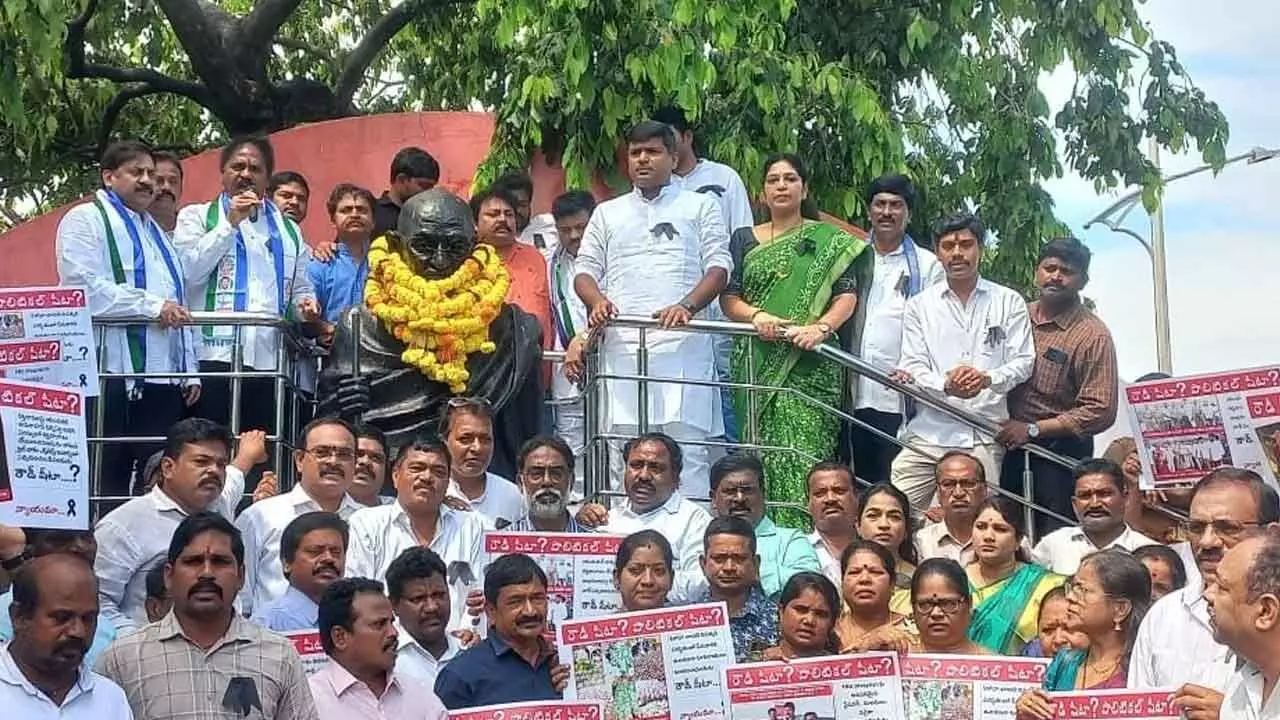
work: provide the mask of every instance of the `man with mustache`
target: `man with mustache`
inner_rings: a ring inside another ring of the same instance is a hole
[[[588,309],[591,328],[600,327],[621,313],[654,318],[663,329],[645,333],[649,376],[687,379],[691,384],[648,382],[648,408],[639,408],[635,381],[606,380],[603,426],[612,434],[628,438],[639,432],[642,411],[649,427],[679,440],[702,442],[725,433],[719,389],[698,382],[717,380],[714,337],[708,334],[670,331],[702,316],[726,286],[732,265],[726,223],[714,198],[693,192],[672,178],[677,162],[678,145],[674,130],[668,124],[647,119],[633,126],[626,136],[629,175],[634,190],[600,204],[590,218],[576,261],[575,290]],[[602,371],[611,375],[638,375],[639,330],[610,328],[602,340]],[[700,501],[708,499],[709,448],[704,443],[685,446],[682,483],[689,498]],[[611,479],[622,475],[625,459],[611,440]]]
[[[1129,551],[1158,543],[1128,526],[1124,517],[1129,491],[1121,466],[1107,459],[1089,459],[1078,464],[1072,471],[1076,483],[1072,503],[1081,526],[1061,528],[1043,537],[1037,544],[1032,554],[1033,561],[1056,573],[1069,576],[1075,573],[1084,557],[1099,550],[1117,548]]]
[[[319,511],[336,514],[345,520],[362,507],[347,494],[356,467],[356,439],[351,425],[337,418],[321,417],[307,424],[300,433],[299,446],[292,454],[299,480],[290,492],[265,499],[252,505],[238,517],[236,524],[243,536],[247,560],[245,589],[240,601],[247,616],[264,608],[285,594],[289,584],[283,573],[280,554],[282,533],[292,521],[304,513]]]
[[[230,521],[245,490],[245,475],[257,465],[266,461],[265,432],[251,431],[242,434],[235,458],[229,463],[232,437],[225,427],[204,418],[190,418],[176,423],[168,429],[158,483],[145,495],[133,499],[100,519],[94,531],[98,551],[93,565],[99,581],[100,602],[103,612],[121,632],[146,624],[146,578],[152,567],[163,563],[173,532],[184,518],[203,511],[216,512]]]
[[[568,445],[560,437],[544,435],[530,439],[522,448],[518,458],[520,468],[517,479],[523,489],[528,510],[527,515],[512,525],[508,530],[527,532],[559,532],[580,533],[593,531],[580,525],[568,510],[570,486],[574,476],[574,457]]]
[[[448,713],[432,691],[420,683],[403,679],[396,669],[396,651],[398,636],[391,604],[378,581],[362,578],[340,579],[325,590],[319,608],[319,625],[321,642],[330,661],[308,680],[316,702],[317,720],[349,720],[361,718],[378,718],[382,720],[446,720]]]
[[[387,474],[389,461],[388,450],[385,434],[377,427],[364,423],[356,423],[354,427],[357,439],[356,469],[348,494],[359,504],[368,507],[377,507],[395,502],[395,497],[382,494]]]
[[[451,602],[448,581],[448,571],[442,558],[429,548],[416,546],[406,549],[392,561],[386,572],[387,589],[396,617],[399,634],[395,671],[402,677],[413,679],[433,688],[440,670],[476,639],[469,631],[447,631],[451,615]]]
[[[462,653],[440,671],[435,684],[435,692],[448,709],[456,710],[496,704],[560,699],[567,673],[558,662],[555,648],[545,640],[548,601],[546,575],[532,559],[522,553],[499,557],[488,567],[484,582],[485,611],[491,622],[490,632],[484,641]]]
[[[100,720],[132,720],[133,716],[123,690],[109,679],[89,670],[84,661],[96,628],[98,614],[97,587],[91,566],[81,557],[69,554],[51,554],[32,560],[18,571],[13,582],[14,601],[8,613],[13,622],[14,636],[7,644],[0,644],[0,706],[5,708],[6,717],[17,718],[61,717]]]
[[[316,712],[299,655],[290,641],[239,616],[233,602],[245,580],[244,547],[238,530],[223,516],[203,511],[184,519],[174,532],[166,557],[165,582],[173,597],[173,610],[165,618],[118,639],[98,660],[96,670],[124,687],[136,720],[163,720],[180,717],[248,717],[253,710],[262,720],[314,720]]]
[[[492,408],[482,398],[449,398],[441,424],[440,435],[446,442],[452,461],[448,495],[478,513],[490,528],[503,529],[525,515],[525,499],[519,488],[504,476],[488,470],[494,459],[494,433]],[[450,505],[457,507],[456,503],[449,501]]]
[[[908,301],[903,318],[901,361],[895,374],[900,381],[914,383],[979,416],[999,424],[1008,419],[1006,394],[1030,376],[1034,363],[1034,347],[1024,300],[1016,291],[980,277],[979,266],[986,240],[986,227],[974,214],[962,213],[941,221],[936,232],[935,251],[946,273],[946,281],[926,288]],[[896,455],[891,466],[890,481],[907,495],[915,512],[922,513],[931,506],[937,484],[933,459],[955,449],[969,452],[983,464],[986,477],[997,478],[1004,449],[999,443],[939,411],[922,405],[909,421],[900,437],[903,443],[929,454],[905,451]]]
[[[675,576],[670,596],[674,602],[690,600],[699,584],[702,571],[699,564],[704,532],[711,518],[707,511],[685,498],[680,491],[683,457],[681,449],[674,439],[662,433],[647,433],[628,441],[623,448],[626,467],[623,480],[627,498],[609,510],[603,532],[625,536],[644,530],[655,530],[668,539],[673,551]]]
[[[565,363],[553,366],[550,384],[550,397],[556,401],[552,408],[554,432],[573,449],[578,466],[573,485],[575,496],[581,496],[584,482],[581,460],[585,452],[585,407],[580,386],[584,376],[584,356],[588,334],[588,310],[573,289],[578,254],[585,231],[597,203],[591,193],[584,190],[571,190],[555,198],[551,207],[557,244],[548,254],[548,281],[554,330],[552,348],[565,352]]]
[[[1134,641],[1127,677],[1130,688],[1164,688],[1181,686],[1176,701],[1189,719],[1204,720],[1216,717],[1225,690],[1237,664],[1229,649],[1215,640],[1204,591],[1216,581],[1218,567],[1225,553],[1238,544],[1251,529],[1269,526],[1280,520],[1280,500],[1275,489],[1253,471],[1229,467],[1215,470],[1197,482],[1193,490],[1186,527],[1201,579],[1189,579],[1187,586],[1160,599],[1152,607],[1140,627]]]
[[[761,662],[765,650],[778,644],[779,633],[777,604],[766,596],[759,584],[760,557],[757,551],[756,534],[749,522],[740,517],[720,516],[711,521],[704,534],[701,564],[707,585],[701,596],[694,596],[694,602],[726,602],[737,663]]]
[[[1280,680],[1280,658],[1280,537],[1273,532],[1256,532],[1255,536],[1245,539],[1225,554],[1219,565],[1216,581],[1205,589],[1215,640],[1225,645],[1246,661],[1236,672],[1224,694],[1221,717],[1251,720],[1280,717],[1280,695],[1274,691]]]
[[[106,147],[99,164],[102,187],[88,201],[68,211],[59,222],[56,237],[59,284],[85,287],[89,309],[96,318],[146,317],[152,321],[147,325],[105,328],[99,338],[102,369],[111,373],[188,373],[196,370],[196,336],[183,324],[189,321],[186,289],[200,276],[190,259],[148,212],[156,197],[156,167],[150,147],[137,141],[121,141]],[[93,416],[100,401],[104,406],[104,436],[159,437],[196,402],[202,390],[200,381],[168,378],[128,379],[117,378],[105,380],[100,398],[90,400],[87,417]],[[135,473],[159,447],[151,443],[106,443],[98,471],[103,485],[96,492],[106,496],[129,497]]]
[[[350,517],[350,547],[346,571],[348,577],[386,577],[394,560],[411,547],[426,547],[435,552],[446,565],[446,582],[450,596],[450,613],[448,625],[449,630],[469,629],[473,624],[465,612],[468,593],[481,587],[484,569],[483,535],[486,526],[477,512],[454,509],[443,503],[449,483],[451,456],[445,444],[433,439],[418,439],[401,447],[392,465],[392,477],[397,497],[394,503],[360,510]]]
[[[304,221],[308,214],[310,193],[309,184],[303,175],[295,171],[287,170],[273,173],[267,182],[267,194],[285,216],[300,224]]]
[[[873,252],[860,253],[854,264],[858,287],[863,290],[851,322],[845,323],[840,332],[843,347],[872,364],[885,370],[900,367],[903,318],[908,300],[942,281],[945,274],[934,253],[916,243],[907,231],[917,196],[916,189],[907,177],[889,173],[876,179],[866,188],[865,199]],[[894,390],[859,375],[856,382],[851,384],[853,414],[856,419],[891,436],[896,436],[902,423],[904,410],[902,397]],[[845,425],[849,443],[843,455],[864,479],[872,483],[888,481],[891,464],[899,450],[898,446],[854,422]]]
[[[475,221],[478,241],[494,247],[509,271],[510,283],[506,297],[507,302],[517,306],[536,318],[542,330],[543,348],[551,348],[554,337],[550,316],[550,298],[546,260],[539,250],[516,239],[518,228],[517,207],[519,202],[508,189],[496,185],[473,196],[469,202]]]
[[[842,586],[841,557],[850,543],[857,538],[858,503],[853,472],[848,466],[838,462],[824,461],[814,465],[807,476],[808,511],[814,522],[814,531],[808,535],[808,539],[818,559],[823,573],[838,588]]]
[[[324,347],[331,347],[337,320],[347,308],[362,303],[369,270],[366,258],[373,235],[373,209],[375,201],[371,192],[354,184],[342,183],[334,187],[328,199],[327,208],[336,238],[331,257],[327,260],[313,259],[307,269],[323,314],[323,319],[314,324],[318,343]]]
[[[951,558],[964,566],[975,560],[972,538],[973,524],[980,506],[987,497],[985,469],[980,460],[966,451],[954,450],[942,455],[937,464],[936,475],[939,499],[943,512],[942,521],[926,525],[916,532],[915,541],[921,560],[937,557]]]
[[[1080,293],[1087,283],[1091,252],[1076,238],[1062,238],[1049,241],[1041,250],[1034,278],[1040,297],[1028,307],[1036,354],[1031,378],[1008,393],[1009,418],[995,438],[1009,450],[1004,457],[1001,479],[1003,489],[1024,495],[1024,450],[1017,449],[1030,442],[1071,458],[1084,459],[1094,455],[1093,436],[1109,428],[1115,421],[1119,399],[1117,358],[1114,343],[1105,323],[1082,304]],[[1034,502],[1068,518],[1075,503],[1071,498],[1071,469],[1030,454]],[[1037,531],[1042,537],[1064,523],[1037,513]]]
[[[764,470],[758,458],[747,454],[725,455],[712,465],[710,477],[713,510],[717,517],[737,517],[746,520],[754,530],[756,547],[758,579],[766,597],[776,598],[793,574],[803,571],[819,571],[821,567],[813,548],[801,531],[777,526],[765,513],[765,487]]]
[[[175,154],[165,151],[153,151],[152,156],[155,168],[155,197],[149,209],[150,214],[171,239],[176,228],[178,205],[182,197],[183,175],[181,161]]]
[[[280,557],[288,587],[284,595],[256,612],[253,620],[264,627],[279,632],[316,629],[317,625],[317,613],[321,597],[327,587],[343,576],[349,536],[347,523],[336,514],[325,512],[309,512],[298,516],[287,525],[282,534],[280,544]]]

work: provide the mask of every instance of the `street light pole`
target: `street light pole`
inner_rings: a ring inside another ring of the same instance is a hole
[[[1095,224],[1101,224],[1113,232],[1131,237],[1139,243],[1150,257],[1152,264],[1154,307],[1156,329],[1157,365],[1161,372],[1172,375],[1171,330],[1167,283],[1165,241],[1162,200],[1158,200],[1156,208],[1150,217],[1152,238],[1150,242],[1140,234],[1123,226],[1124,221],[1132,210],[1140,204],[1142,191],[1141,187],[1124,195],[1085,224],[1086,231]],[[1256,147],[1247,152],[1227,159],[1222,166],[1243,162],[1254,164],[1280,156],[1280,150]],[[1166,187],[1174,181],[1213,170],[1214,166],[1206,164],[1192,169],[1164,177],[1163,182]],[[1153,163],[1159,168],[1159,150],[1157,141],[1153,138],[1150,142],[1150,150]]]

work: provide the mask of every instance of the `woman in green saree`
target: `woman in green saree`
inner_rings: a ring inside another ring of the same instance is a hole
[[[720,303],[729,320],[753,323],[759,335],[737,339],[732,358],[733,379],[747,383],[753,369],[755,384],[789,388],[833,406],[841,405],[842,374],[839,366],[809,351],[830,340],[855,311],[858,293],[852,263],[867,245],[832,225],[815,220],[816,213],[806,212],[808,170],[798,156],[778,153],[765,161],[764,196],[770,219],[766,223],[736,231],[729,242],[735,266]],[[797,394],[782,392],[758,393],[753,408],[747,391],[735,393],[735,410],[744,439],[750,437],[745,429],[755,427],[759,444],[793,448],[791,452],[777,451],[763,453],[768,501],[804,504],[807,498],[806,477],[814,458],[824,461],[835,454],[839,420]],[[774,521],[788,527],[808,527],[804,512],[782,508],[771,512]]]
[[[994,653],[1010,656],[1020,656],[1026,643],[1037,637],[1039,609],[1043,598],[1052,589],[1063,584],[1065,578],[1027,561],[1022,545],[1025,534],[1025,522],[1021,508],[1006,498],[996,495],[982,503],[974,520],[972,540],[975,558],[965,569],[972,588],[974,610],[968,634],[972,641]]]

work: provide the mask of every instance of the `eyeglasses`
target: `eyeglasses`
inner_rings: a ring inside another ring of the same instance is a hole
[[[1182,522],[1182,528],[1189,536],[1197,538],[1203,536],[1206,529],[1212,528],[1215,534],[1221,538],[1234,539],[1244,533],[1247,528],[1263,525],[1261,522],[1241,522],[1230,520],[1217,520],[1211,521],[1190,520]]]
[[[967,603],[964,599],[952,598],[927,598],[913,601],[914,610],[919,614],[926,616],[932,613],[935,608],[939,608],[948,616],[954,615],[960,611]]]
[[[341,462],[354,462],[356,458],[356,450],[351,448],[347,448],[328,446],[318,446],[318,447],[306,449],[299,448],[302,452],[311,456],[318,461],[322,461],[337,460]]]
[[[965,479],[963,480],[944,480],[938,481],[937,485],[939,489],[951,492],[958,488],[970,492],[980,487],[982,483],[975,479]]]
[[[1100,588],[1096,589],[1081,584],[1076,580],[1072,578],[1067,578],[1063,584],[1063,589],[1065,594],[1070,596],[1074,595],[1084,599],[1092,595],[1100,595],[1104,597],[1112,597]]]

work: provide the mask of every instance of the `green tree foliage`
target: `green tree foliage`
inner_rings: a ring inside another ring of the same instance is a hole
[[[525,162],[536,149],[563,158],[571,185],[585,185],[593,169],[604,168],[615,186],[626,184],[614,171],[618,138],[629,124],[663,104],[681,104],[694,122],[704,154],[739,168],[750,186],[758,187],[764,156],[775,150],[797,150],[813,166],[813,191],[824,210],[862,221],[861,190],[876,174],[906,170],[925,192],[913,222],[914,235],[927,238],[929,222],[957,208],[977,207],[1000,241],[989,270],[995,277],[1025,289],[1040,241],[1063,232],[1041,183],[1070,168],[1103,189],[1142,183],[1155,198],[1160,178],[1140,150],[1149,135],[1173,152],[1194,148],[1215,165],[1224,159],[1227,127],[1221,112],[1190,81],[1171,46],[1150,37],[1133,0],[760,0],[256,0],[86,0],[6,0],[0,12],[1,201],[12,210],[16,197],[48,204],[82,191],[92,183],[91,160],[107,136],[137,135],[162,145],[201,148],[233,132],[279,129],[299,122],[396,109],[490,109],[499,117],[498,133],[477,182]],[[1064,107],[1051,108],[1038,86],[1043,75],[1066,62],[1075,74],[1075,93]]]

